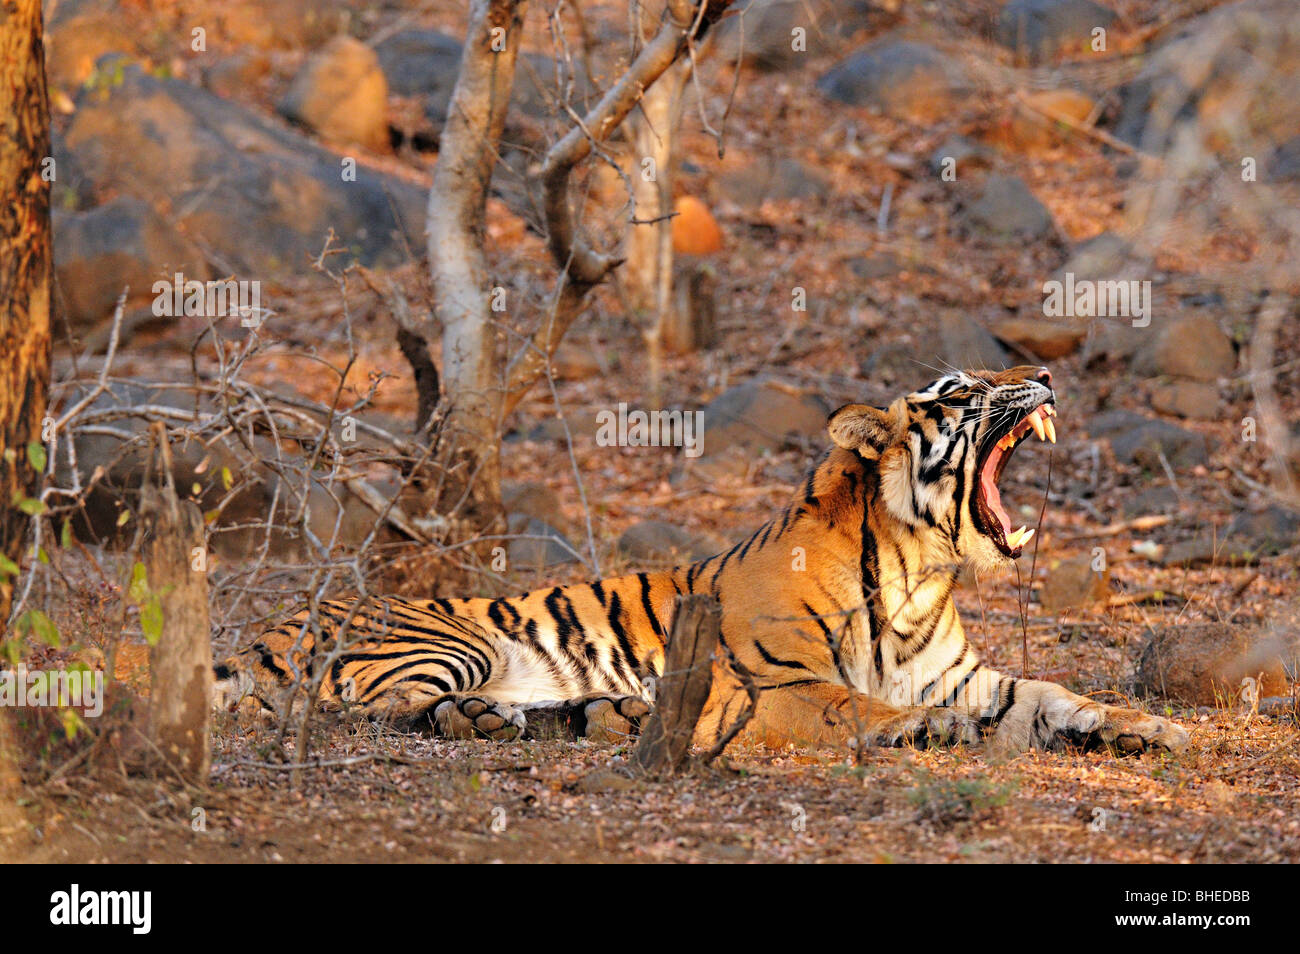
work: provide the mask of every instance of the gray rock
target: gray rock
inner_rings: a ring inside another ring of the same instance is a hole
[[[817,87],[832,99],[851,105],[869,107],[891,116],[919,120],[934,118],[946,111],[954,101],[966,92],[969,82],[960,68],[953,60],[927,44],[885,37],[861,48],[827,72],[818,80]]]
[[[1185,418],[1206,420],[1218,418],[1224,408],[1215,384],[1192,380],[1170,380],[1155,382],[1151,388],[1151,405],[1155,410]]]
[[[1206,463],[1208,459],[1205,436],[1161,420],[1122,410],[1115,410],[1095,415],[1088,423],[1090,433],[1095,437],[1107,438],[1116,457],[1122,463],[1137,465],[1157,473],[1162,473],[1161,454],[1176,471]]]
[[[463,40],[437,31],[429,30],[405,30],[387,37],[374,48],[391,92],[403,96],[420,96],[424,98],[426,115],[440,128],[444,121],[459,69]]]
[[[1093,557],[1086,553],[1068,559],[1049,561],[1047,568],[1047,573],[1039,594],[1041,605],[1046,612],[1055,614],[1067,610],[1089,607],[1105,601],[1109,594],[1109,570],[1099,572],[1093,569]]]
[[[1130,519],[1141,516],[1174,514],[1179,510],[1180,502],[1177,492],[1171,486],[1163,485],[1141,489],[1124,496],[1122,506],[1124,517]]]
[[[1290,694],[1292,675],[1300,664],[1300,646],[1293,632],[1278,632],[1272,627],[1214,622],[1182,622],[1177,625],[1149,629],[1137,668],[1136,688],[1139,694],[1159,696],[1190,705],[1219,706],[1239,701],[1244,678],[1262,679],[1256,688],[1260,696]]]
[[[980,232],[997,241],[1010,242],[1039,239],[1053,232],[1053,220],[1051,214],[1021,179],[1015,176],[991,175],[986,181],[979,197],[965,211],[966,221]]]
[[[92,328],[111,315],[117,298],[127,285],[131,288],[129,302],[152,301],[154,281],[171,281],[178,270],[194,280],[205,281],[211,276],[202,252],[161,219],[143,200],[121,195],[98,208],[82,212],[53,211],[54,265],[67,319],[74,333]]]
[[[837,51],[846,37],[855,31],[872,25],[878,10],[865,0],[743,0],[735,6],[740,15],[728,17],[720,24],[716,41],[716,51],[726,63],[734,63],[739,57],[744,64],[767,70],[797,67],[813,59]],[[794,32],[802,28],[805,50],[797,51],[794,47]]]
[[[686,563],[713,555],[725,547],[725,543],[712,535],[695,534],[673,524],[655,520],[636,523],[627,529],[620,537],[617,544],[618,552],[633,563],[642,564]]]
[[[817,396],[780,386],[773,381],[749,381],[723,392],[703,409],[703,448],[706,457],[729,448],[739,448],[751,453],[778,450],[792,443],[822,442],[831,408]]]
[[[1079,244],[1074,247],[1068,260],[1055,277],[1059,280],[1067,273],[1073,274],[1075,278],[1095,281],[1123,277],[1136,278],[1148,271],[1148,264],[1136,256],[1133,247],[1122,237],[1110,232],[1103,232]]]
[[[283,116],[316,132],[325,140],[342,145],[356,144],[375,151],[387,151],[389,144],[387,113],[388,85],[377,56],[369,46],[348,36],[339,36],[309,58],[296,76],[277,108]]]
[[[1193,315],[1158,324],[1148,330],[1148,344],[1135,353],[1133,367],[1138,373],[1173,375],[1207,383],[1235,373],[1237,357],[1230,337],[1222,331],[1214,319],[1206,315]]]
[[[561,531],[541,520],[522,513],[514,513],[507,516],[509,532],[520,537],[510,540],[507,546],[507,559],[512,569],[536,569],[576,562],[575,552],[577,548],[568,542]]]
[[[969,168],[987,168],[991,163],[993,153],[982,145],[962,135],[951,135],[932,152],[928,160],[929,169],[936,175],[940,175],[944,171],[945,161],[951,159],[955,161],[957,177],[961,178],[962,171]]]
[[[940,316],[939,331],[938,356],[945,365],[961,369],[1000,369],[1007,366],[1009,356],[1007,352],[992,334],[975,320],[961,312],[945,312]]]
[[[553,527],[565,528],[567,523],[558,495],[550,488],[538,482],[505,482],[502,486],[501,494],[503,507],[507,512],[521,514],[542,521]]]
[[[820,200],[829,193],[829,185],[823,174],[792,158],[767,155],[758,159],[747,168],[724,174],[721,179],[722,194],[740,207],[752,209],[759,207],[767,200]]]
[[[226,268],[235,268],[240,279],[268,279],[303,271],[320,252],[329,229],[334,229],[337,243],[364,264],[384,266],[405,263],[410,247],[419,247],[424,224],[426,197],[424,189],[356,167],[356,181],[343,181],[341,160],[301,135],[183,81],[147,75],[136,66],[126,66],[120,83],[105,90],[84,90],[62,144],[69,154],[57,157],[85,206],[104,193],[126,194],[171,209],[184,233],[200,237]]]
[[[1266,164],[1266,174],[1268,181],[1275,182],[1300,180],[1300,135],[1291,138],[1277,147]]]
[[[1098,27],[1108,28],[1117,15],[1111,10],[1090,0],[1009,0],[999,13],[994,32],[997,42],[1016,52],[1017,57],[1035,64],[1052,58],[1062,51],[1082,52],[1090,49],[1092,30]]]

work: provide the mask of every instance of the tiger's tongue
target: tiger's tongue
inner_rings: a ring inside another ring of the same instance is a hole
[[[980,477],[984,495],[984,502],[992,513],[998,518],[1001,523],[1004,535],[1011,533],[1010,519],[1001,502],[1000,495],[996,482],[996,475],[999,462],[1006,453],[1001,447],[995,447],[989,454],[981,470]]]

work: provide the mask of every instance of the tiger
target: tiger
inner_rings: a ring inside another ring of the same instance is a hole
[[[637,733],[650,712],[654,685],[663,672],[675,600],[685,594],[709,594],[721,605],[721,628],[709,695],[694,731],[694,745],[826,746],[989,745],[1005,752],[1101,747],[1118,754],[1183,751],[1188,732],[1170,719],[1086,698],[1052,682],[1003,674],[981,662],[964,632],[952,594],[964,563],[986,572],[1019,559],[1036,529],[1013,526],[997,484],[1016,447],[1031,435],[1055,444],[1056,395],[1048,368],[1024,366],[998,371],[953,371],[883,407],[854,403],[837,408],[826,421],[830,442],[782,512],[729,549],[688,565],[536,590],[516,597],[342,600],[319,603],[315,621],[306,608],[215,668],[224,699],[242,696],[269,710],[284,693],[319,672],[318,704],[453,738],[517,739],[527,733],[531,713],[556,708],[574,733],[594,739],[624,739]]]

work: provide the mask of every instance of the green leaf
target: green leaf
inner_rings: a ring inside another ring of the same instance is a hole
[[[18,500],[17,505],[18,509],[29,516],[35,516],[44,512],[44,504],[38,499],[29,497],[25,497]]]
[[[17,576],[20,571],[19,566],[5,554],[0,553],[0,576]]]
[[[42,547],[38,547],[37,554],[37,558],[40,563],[47,565],[50,563],[50,559],[46,550]]]
[[[150,594],[141,607],[140,616],[142,631],[147,643],[151,646],[157,646],[162,633],[163,615],[160,598],[155,594]]]
[[[65,549],[71,548],[73,541],[70,520],[65,520],[62,525],[60,536],[60,546]]]
[[[149,589],[147,577],[147,570],[144,564],[136,561],[132,569],[131,579],[128,588],[128,598],[132,603],[141,604],[149,595]]]
[[[221,479],[224,489],[229,490],[233,484],[233,477],[229,467],[223,466],[221,470]]]
[[[34,470],[39,473],[43,473],[45,469],[47,461],[47,455],[44,447],[39,442],[29,442],[27,446],[27,453],[29,462]]]
[[[66,737],[68,741],[72,741],[75,737],[79,729],[83,728],[85,725],[79,713],[74,709],[69,708],[61,710],[61,718]]]
[[[116,522],[116,527],[122,527],[130,520],[131,514],[129,510],[124,510],[119,515]]]
[[[57,627],[49,617],[42,611],[33,609],[23,613],[16,622],[16,628],[21,633],[31,633],[47,645],[53,648],[59,648],[61,644],[60,634]]]
[[[201,495],[202,491],[201,485],[197,482],[193,482],[191,488],[191,492],[193,496],[197,497]]]

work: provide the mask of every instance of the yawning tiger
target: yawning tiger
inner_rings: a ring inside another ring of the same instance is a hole
[[[1005,751],[1105,743],[1118,751],[1182,750],[1188,733],[1165,718],[1091,701],[1054,683],[1006,676],[981,664],[965,636],[951,595],[963,560],[988,569],[1018,558],[1035,529],[1013,528],[996,484],[1015,447],[1030,434],[1055,442],[1055,394],[1046,368],[1021,367],[949,374],[883,409],[854,403],[837,409],[827,421],[832,444],[786,508],[749,538],[721,554],[672,570],[543,589],[513,598],[343,601],[324,604],[318,615],[324,638],[318,647],[304,610],[216,669],[226,691],[250,695],[269,707],[325,664],[319,697],[327,708],[348,707],[406,724],[423,723],[450,737],[513,738],[525,730],[528,707],[549,701],[561,707],[576,730],[603,737],[634,731],[648,711],[649,687],[661,671],[674,598],[685,593],[710,593],[722,602],[722,637],[712,691],[696,731],[696,743],[709,746],[751,705],[746,680],[759,690],[753,716],[736,740],[773,744],[850,745],[988,740]]]

